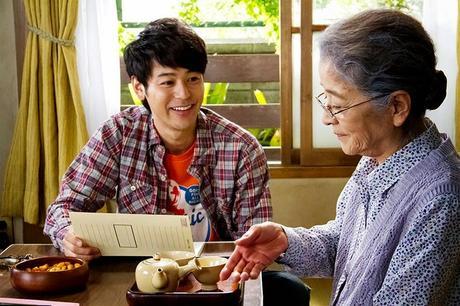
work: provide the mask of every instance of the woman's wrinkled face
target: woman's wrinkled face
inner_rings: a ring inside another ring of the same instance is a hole
[[[334,133],[340,142],[343,152],[348,155],[357,155],[373,157],[379,161],[383,160],[395,151],[395,130],[391,113],[391,109],[387,107],[378,107],[371,101],[367,103],[363,103],[340,113],[332,117],[324,111],[322,121],[326,125],[330,125]],[[326,60],[321,60],[319,67],[319,73],[321,84],[324,89],[326,100],[326,106],[333,112],[341,111],[340,110],[373,98],[363,94],[353,85],[343,79],[337,72],[332,64]]]

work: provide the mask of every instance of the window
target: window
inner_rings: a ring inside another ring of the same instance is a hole
[[[324,127],[320,121],[322,110],[313,102],[313,96],[320,92],[317,72],[318,52],[316,44],[318,35],[332,22],[367,8],[390,7],[402,9],[419,17],[421,16],[423,0],[403,0],[397,1],[385,0],[359,1],[335,0],[274,0],[270,1],[246,0],[241,1],[207,0],[179,0],[165,3],[163,9],[157,2],[152,9],[153,2],[138,0],[144,4],[134,5],[134,0],[127,1],[117,0],[120,21],[127,31],[138,31],[144,26],[146,21],[165,16],[178,16],[180,3],[188,3],[187,11],[198,17],[192,25],[208,44],[209,60],[205,81],[210,82],[206,107],[210,108],[251,131],[263,145],[269,159],[272,177],[343,177],[351,174],[359,158],[343,154],[329,127]],[[262,23],[248,15],[241,3],[274,3],[279,5],[279,39],[278,48],[267,42]],[[122,105],[131,99],[126,87]],[[246,49],[236,51],[245,42]],[[127,84],[126,75],[122,81]],[[124,67],[120,70],[125,73]]]

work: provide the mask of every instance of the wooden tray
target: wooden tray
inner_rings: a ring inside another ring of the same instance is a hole
[[[219,291],[201,291],[201,285],[191,273],[189,276],[183,279],[180,283],[176,292],[156,293],[142,293],[137,287],[136,283],[127,291],[126,298],[130,306],[159,305],[177,305],[202,306],[213,305],[234,306],[238,306],[243,304],[244,283],[240,284],[233,284],[229,282],[219,282],[218,285]]]

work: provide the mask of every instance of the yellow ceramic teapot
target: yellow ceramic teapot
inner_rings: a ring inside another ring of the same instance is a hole
[[[176,291],[180,281],[183,277],[196,270],[200,269],[196,262],[196,258],[191,259],[185,266],[179,266],[177,262],[169,258],[161,258],[159,254],[155,254],[154,257],[142,261],[137,265],[135,275],[137,286],[139,290],[146,293],[167,292],[171,292]]]

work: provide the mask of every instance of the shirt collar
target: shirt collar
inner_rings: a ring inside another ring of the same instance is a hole
[[[208,125],[210,124],[206,114],[201,110],[200,110],[197,121],[196,136],[196,142],[192,164],[197,165],[209,165],[214,163],[214,157],[215,155],[213,142],[212,131],[211,127]],[[148,115],[149,137],[149,147],[158,145],[162,145],[162,141],[154,125],[152,114],[145,108],[143,108],[142,112],[144,115]]]
[[[162,141],[154,125],[153,120],[152,114],[148,109],[143,106],[140,106],[139,109],[145,121],[143,122],[147,125],[148,133],[148,145],[150,149],[153,146],[158,145],[162,143]]]
[[[425,158],[429,153],[440,145],[441,141],[441,136],[434,123],[427,119],[425,119],[425,123],[428,127],[425,131],[405,146],[396,152],[388,158],[380,165],[372,158],[366,157],[365,164],[367,162],[369,171],[365,177],[369,188],[369,192],[374,195],[382,194],[392,186],[406,173],[421,160]]]

